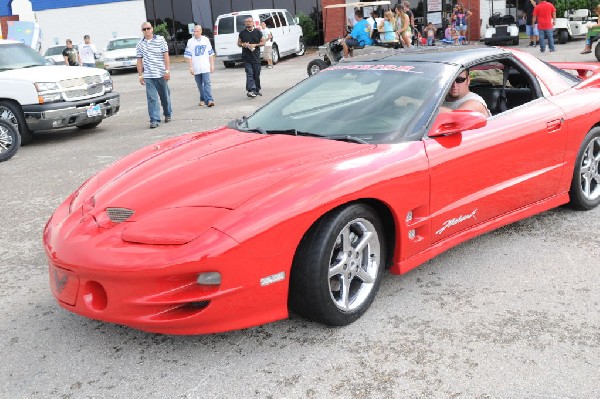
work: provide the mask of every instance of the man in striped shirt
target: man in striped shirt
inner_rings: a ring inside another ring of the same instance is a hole
[[[150,122],[150,128],[155,128],[159,126],[160,120],[160,105],[162,104],[165,124],[171,121],[172,111],[168,81],[170,78],[170,60],[168,52],[168,46],[164,38],[159,35],[154,35],[152,25],[148,22],[144,22],[142,25],[143,38],[138,43],[136,47],[137,55],[137,67],[140,83],[146,86],[146,92]]]

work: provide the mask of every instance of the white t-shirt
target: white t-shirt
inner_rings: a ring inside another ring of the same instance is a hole
[[[199,40],[193,37],[189,39],[184,53],[184,57],[192,60],[194,70],[194,74],[206,73],[210,73],[210,57],[214,55],[214,52],[211,44],[209,40],[206,36],[201,36]]]
[[[95,55],[97,52],[96,48],[94,44],[87,44],[83,43],[78,46],[79,50],[78,50],[81,58],[81,62],[84,63],[94,64],[95,62]]]
[[[470,92],[456,101],[444,101],[443,106],[448,108],[452,110],[456,110],[465,102],[469,100],[474,100],[479,102],[484,105],[486,109],[489,117],[492,114],[489,110],[485,101],[482,97],[475,93]]]
[[[271,32],[269,28],[265,28],[261,30],[262,32],[263,37],[265,38],[265,42],[264,46],[267,47],[271,47],[273,43],[272,40],[269,39],[269,35],[271,35]]]

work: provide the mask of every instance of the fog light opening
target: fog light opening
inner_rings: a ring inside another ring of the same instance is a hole
[[[197,279],[197,283],[201,285],[220,285],[221,283],[221,274],[218,272],[203,272],[198,275]]]
[[[83,292],[83,300],[86,306],[90,309],[97,311],[104,311],[107,306],[107,296],[106,292],[102,286],[98,283],[93,281],[88,281],[85,285]]]

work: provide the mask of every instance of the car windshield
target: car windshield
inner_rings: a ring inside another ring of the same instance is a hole
[[[366,65],[339,65],[328,68],[308,79],[278,97],[248,118],[237,121],[230,126],[235,128],[263,133],[311,135],[357,142],[378,143],[386,143],[400,141],[416,129],[413,124],[423,124],[431,112],[431,108],[440,94],[444,77],[449,74],[451,68],[442,64],[426,63],[398,64],[389,65],[370,64]]]
[[[140,39],[136,38],[128,38],[126,39],[119,39],[111,41],[109,43],[107,47],[107,51],[130,48],[136,48],[136,46]]]
[[[56,47],[52,47],[48,48],[44,54],[44,56],[51,56],[58,55],[62,55],[63,50],[67,47],[65,46],[54,46]],[[73,45],[73,47],[76,51],[78,49],[77,45]]]
[[[35,66],[47,65],[48,63],[44,57],[28,46],[18,43],[10,44],[0,45],[0,71],[30,67]]]

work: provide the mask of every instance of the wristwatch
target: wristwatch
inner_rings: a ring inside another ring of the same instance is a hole
[[[166,71],[165,69],[165,73],[168,74],[171,72],[167,69]]]

